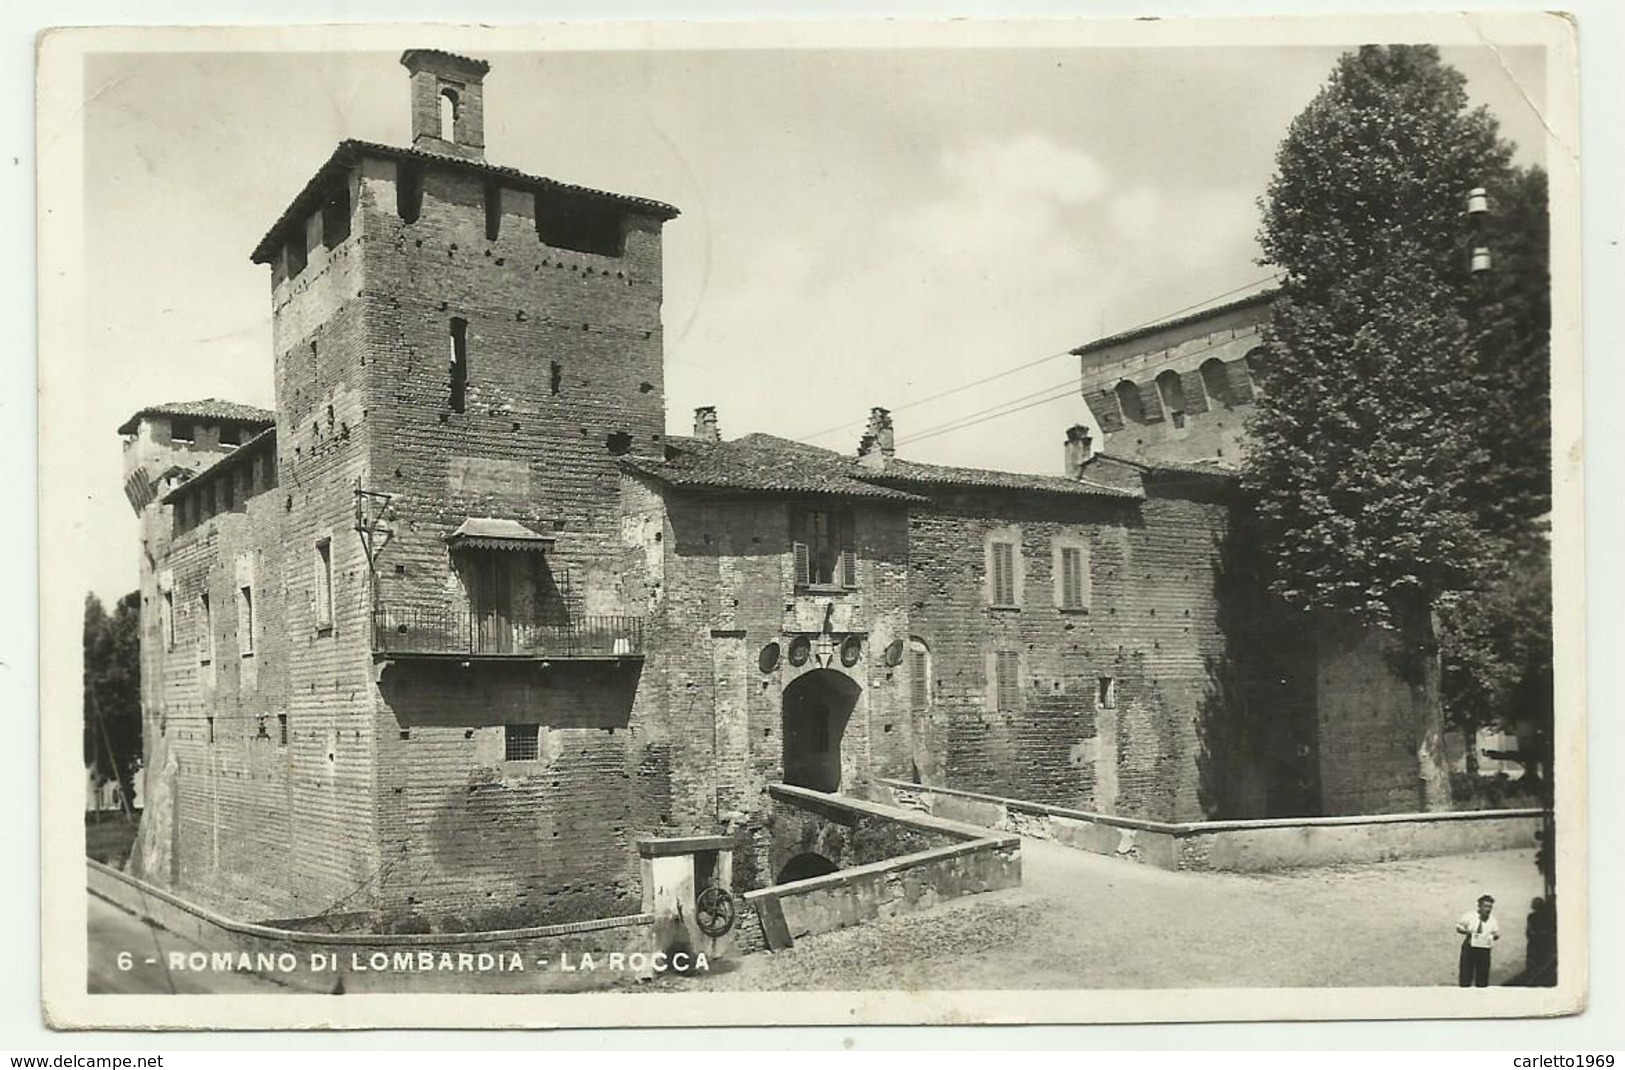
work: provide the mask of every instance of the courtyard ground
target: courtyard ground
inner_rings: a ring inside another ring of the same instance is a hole
[[[1455,985],[1459,941],[1454,924],[1485,890],[1494,895],[1504,934],[1493,957],[1491,984],[1503,984],[1524,969],[1524,924],[1530,901],[1542,892],[1532,849],[1256,875],[1174,873],[1061,847],[1051,842],[1023,839],[1023,887],[956,900],[934,911],[808,938],[784,952],[746,956],[704,979],[661,982],[687,990],[1113,988],[1285,987]]]
[[[787,951],[740,956],[717,963],[709,975],[638,982],[629,973],[563,973],[555,963],[516,974],[350,974],[346,991],[462,992],[1083,989],[1454,985],[1459,943],[1453,924],[1485,890],[1496,896],[1504,936],[1494,954],[1491,981],[1502,985],[1524,969],[1524,922],[1530,900],[1542,891],[1531,849],[1255,875],[1175,873],[1065,848],[1048,841],[1023,839],[1023,887],[956,900],[930,911],[803,939]],[[199,950],[181,937],[153,928],[91,896],[90,990],[98,992],[288,991],[256,976],[225,973],[168,975],[161,965],[170,950]],[[116,952],[131,951],[133,969],[117,968]]]

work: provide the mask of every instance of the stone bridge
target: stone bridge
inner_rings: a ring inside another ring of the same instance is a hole
[[[788,947],[799,937],[926,909],[958,896],[1020,885],[1019,837],[860,799],[781,784],[769,786],[772,808],[765,832],[756,842],[758,872],[775,875],[776,884],[746,894],[737,943],[742,949]]]

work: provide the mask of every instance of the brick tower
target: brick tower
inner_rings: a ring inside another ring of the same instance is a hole
[[[651,200],[587,189],[484,162],[484,62],[428,49],[402,55],[410,80],[412,148],[344,140],[253,250],[253,261],[271,266],[276,402],[274,433],[171,488],[140,486],[181,548],[153,564],[191,608],[155,680],[183,679],[196,714],[158,778],[170,818],[148,831],[147,876],[209,893],[234,880],[257,885],[256,902],[303,913],[373,912],[384,925],[405,915],[458,916],[475,925],[597,914],[638,904],[636,835],[659,824],[665,768],[636,699],[642,663],[642,607],[622,598],[618,456],[659,450],[664,425],[661,322],[661,227],[677,210]]]

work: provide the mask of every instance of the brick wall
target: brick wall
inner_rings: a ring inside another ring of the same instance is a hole
[[[281,743],[281,719],[288,710],[288,643],[279,623],[283,615],[281,501],[274,487],[173,538],[173,506],[152,504],[143,519],[153,557],[143,574],[143,683],[146,730],[146,807],[136,868],[141,875],[169,886],[190,889],[222,905],[240,904],[247,910],[283,909],[295,902],[298,881],[287,865],[297,826],[289,747]],[[243,636],[249,618],[237,608],[242,585],[252,590],[252,643]],[[166,640],[160,606],[167,594],[174,608],[173,645]]]
[[[1320,740],[1320,777],[1323,813],[1327,816],[1425,811],[1421,791],[1409,686],[1397,677],[1388,659],[1391,643],[1389,636],[1348,623],[1322,621],[1318,633],[1317,711]]]
[[[1145,460],[1186,461],[1219,458],[1237,462],[1247,450],[1246,421],[1254,395],[1247,360],[1261,352],[1260,322],[1268,316],[1268,304],[1231,309],[1200,321],[1177,324],[1089,352],[1081,357],[1081,391],[1104,437],[1104,448],[1117,455]],[[1182,415],[1177,420],[1158,387],[1158,377],[1172,371],[1179,388],[1169,396],[1183,401]],[[1138,413],[1126,412],[1115,391],[1120,382],[1133,383],[1138,399]]]
[[[1214,685],[1209,665],[1224,653],[1214,593],[1215,567],[1227,511],[1220,502],[1154,496],[1141,503],[1088,498],[979,492],[937,495],[935,506],[916,508],[910,524],[910,599],[913,633],[930,647],[933,684],[930,709],[917,716],[924,782],[1100,812],[1174,821],[1201,818],[1196,720]],[[985,591],[989,540],[994,536],[1019,540],[1022,604],[1017,608],[991,608]],[[1060,609],[1055,591],[1056,544],[1086,547],[1089,580],[1087,608]],[[1000,650],[1015,653],[1019,667],[1018,709],[1000,709],[991,683]],[[1102,677],[1110,677],[1109,694],[1102,694]]]
[[[840,741],[841,791],[861,793],[871,771],[907,770],[912,750],[906,706],[907,684],[899,669],[886,666],[884,652],[894,639],[907,638],[907,523],[901,508],[856,503],[851,506],[858,554],[858,584],[854,590],[816,594],[796,592],[790,530],[791,500],[782,498],[712,498],[676,489],[657,494],[649,483],[629,479],[629,501],[664,502],[661,526],[641,525],[638,530],[661,531],[657,615],[651,620],[650,649],[643,687],[660,689],[652,703],[665,711],[657,732],[669,750],[670,816],[680,830],[696,832],[748,829],[765,852],[766,787],[785,778],[784,696],[818,673],[839,674],[858,689]],[[862,637],[857,663],[845,666],[837,655],[821,669],[816,649],[803,665],[793,665],[788,652],[793,637],[823,634],[826,613],[835,645],[852,633]],[[744,888],[770,878],[764,853],[747,850],[736,856],[736,883]],[[778,657],[764,670],[762,653],[770,644],[777,647]]]

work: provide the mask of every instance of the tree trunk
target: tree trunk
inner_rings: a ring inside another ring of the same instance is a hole
[[[1407,616],[1404,638],[1408,657],[1412,659],[1410,678],[1412,731],[1418,770],[1419,806],[1423,812],[1443,812],[1453,809],[1452,790],[1444,740],[1444,722],[1440,692],[1440,658],[1437,637],[1437,618],[1431,606],[1422,606]]]

